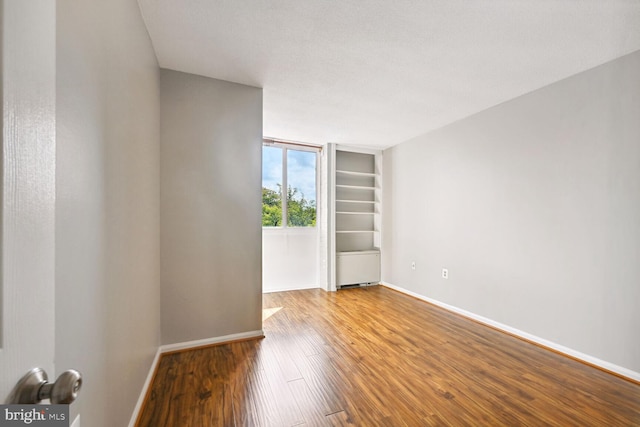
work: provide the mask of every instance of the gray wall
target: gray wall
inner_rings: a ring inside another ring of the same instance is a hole
[[[161,70],[161,282],[162,344],[170,344],[261,330],[261,161],[262,139],[262,90],[251,87],[168,70]]]
[[[385,151],[384,170],[383,281],[474,313],[625,368],[640,373],[640,341],[638,337],[640,288],[640,69],[640,51],[556,83]],[[449,280],[441,279],[441,268],[449,268]],[[418,264],[415,271],[410,270],[413,259]]]
[[[57,136],[56,269],[56,368],[58,372],[71,368],[80,369],[85,380],[79,400],[72,406],[72,414],[81,412],[83,425],[108,427],[127,425],[160,341],[159,230],[159,69],[136,2],[131,0],[81,1],[62,0],[57,2]]]

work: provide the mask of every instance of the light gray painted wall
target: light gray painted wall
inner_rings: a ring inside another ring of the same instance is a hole
[[[640,372],[640,343],[638,339],[640,280],[640,51],[551,85],[385,151],[384,173],[383,280],[395,285],[485,317],[636,372]],[[441,279],[441,268],[449,268],[449,280]],[[415,271],[410,270],[412,259],[418,264]]]
[[[262,141],[262,90],[251,87],[169,70],[161,70],[161,282],[162,344],[170,344],[260,330],[262,297],[261,268],[261,163]]]
[[[160,341],[159,218],[159,68],[136,2],[131,0],[83,1],[62,0],[57,2],[57,136],[56,272],[56,368],[58,372],[71,368],[79,369],[84,375],[83,389],[77,402],[72,405],[72,419],[79,411],[85,425],[110,427],[127,425]]]

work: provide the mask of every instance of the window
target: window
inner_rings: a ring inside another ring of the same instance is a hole
[[[283,161],[282,148],[264,145],[263,148],[262,183],[262,225],[268,227],[281,226],[283,217],[281,200]]]
[[[317,149],[313,147],[300,146],[281,143],[266,143],[263,147],[262,182],[262,227],[315,227],[317,214],[316,174],[317,158]],[[283,204],[283,188],[286,195],[286,202]]]

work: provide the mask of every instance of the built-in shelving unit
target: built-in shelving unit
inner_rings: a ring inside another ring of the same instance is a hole
[[[376,154],[337,149],[335,157],[335,224],[336,288],[351,285],[378,282],[380,278],[380,253],[379,249],[380,233],[380,210],[379,206],[380,190],[379,162]]]

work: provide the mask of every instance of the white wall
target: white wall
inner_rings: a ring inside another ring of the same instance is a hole
[[[319,173],[318,224],[319,229],[318,242],[318,287],[327,291],[335,291],[335,255],[335,234],[333,228],[333,220],[335,215],[329,215],[335,209],[332,203],[334,198],[332,193],[333,185],[335,150],[335,143],[327,143],[320,152]]]
[[[383,280],[416,293],[468,311],[635,372],[640,372],[640,342],[638,338],[640,285],[640,51],[556,83],[385,151],[384,175]],[[449,280],[441,279],[441,268],[449,268]],[[418,264],[415,271],[410,270],[413,259]]]
[[[269,292],[311,288],[319,288],[318,263],[318,228],[263,228],[263,292]]]
[[[260,330],[262,297],[261,237],[262,89],[168,70],[161,70],[161,300],[162,344],[171,344]]]
[[[71,368],[80,370],[84,377],[83,389],[77,402],[71,406],[72,420],[79,411],[85,424],[93,426],[122,426],[127,424],[160,341],[159,230],[159,68],[136,2],[131,0],[85,1],[59,0],[57,4],[57,107],[56,296],[56,368],[58,372]]]

